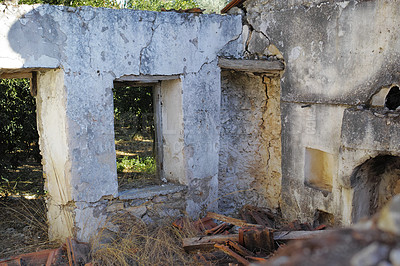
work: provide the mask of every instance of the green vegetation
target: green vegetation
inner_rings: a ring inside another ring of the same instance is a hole
[[[161,11],[162,8],[167,10],[172,9],[178,10],[181,9],[186,9],[198,7],[197,1],[193,0],[177,0],[173,1],[153,0],[149,0],[145,1],[141,0],[127,0],[126,7],[140,10],[144,10]]]
[[[137,132],[147,131],[147,133],[154,134],[153,117],[153,107],[152,88],[146,87],[133,87],[127,86],[125,87],[119,87],[113,89],[115,121],[116,127],[127,127],[133,129],[135,134]]]
[[[121,5],[119,1],[113,0],[20,0],[19,3],[22,4],[42,4],[59,5],[70,6],[74,7],[81,6],[105,7],[108,8],[129,8],[141,10],[161,11],[162,8],[167,9],[185,9],[197,7],[198,5],[195,0],[167,0],[169,1],[161,0],[125,0]]]
[[[156,172],[156,163],[154,158],[152,157],[147,157],[141,158],[138,156],[135,158],[130,158],[126,155],[125,157],[117,159],[117,171],[120,172],[143,172],[149,174],[155,174]]]
[[[35,99],[30,95],[29,82],[27,79],[2,79],[0,82],[0,152],[0,195],[14,194],[18,192],[23,193],[32,193],[43,194],[43,178],[40,171],[33,169],[33,165],[40,165],[41,156],[39,152],[38,141],[38,134],[36,124],[36,114]]]

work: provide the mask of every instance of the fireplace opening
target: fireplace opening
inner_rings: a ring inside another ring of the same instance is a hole
[[[355,222],[359,221],[362,217],[370,217],[378,211],[395,195],[400,193],[400,157],[388,155],[381,155],[368,160],[359,166],[355,168],[351,177],[351,185],[354,191],[352,203],[352,221]]]
[[[386,107],[390,110],[396,110],[400,105],[400,91],[398,86],[393,86],[390,90],[386,97],[385,102],[385,107]]]
[[[334,215],[330,213],[317,209],[314,215],[314,219],[313,226],[316,227],[320,226],[321,225],[333,226],[335,222]]]

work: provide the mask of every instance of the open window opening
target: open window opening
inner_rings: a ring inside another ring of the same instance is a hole
[[[161,181],[157,173],[155,128],[154,109],[154,86],[144,84],[140,86],[124,82],[116,82],[113,89],[114,101],[114,119],[115,139],[117,163],[118,179],[119,189],[123,190],[151,185],[160,184]]]
[[[121,191],[153,185],[159,185],[169,182],[179,184],[186,184],[183,154],[183,132],[182,88],[181,81],[175,77],[165,76],[152,76],[148,77],[136,76],[125,76],[114,81],[114,94],[115,138],[118,176],[119,190]]]
[[[390,90],[385,99],[385,107],[386,107],[390,110],[396,110],[400,105],[400,91],[398,86],[392,86]]]
[[[1,222],[0,231],[0,257],[9,257],[17,250],[22,250],[26,252],[31,252],[44,243],[48,243],[47,210],[44,199],[45,194],[44,187],[43,168],[41,162],[42,157],[39,151],[39,140],[36,116],[35,86],[31,86],[32,73],[13,73],[9,74],[0,74],[0,218]]]
[[[388,155],[382,155],[370,159],[354,169],[353,173],[351,176],[351,184],[353,189],[352,212],[352,221],[355,222],[359,221],[362,217],[369,217],[377,212],[390,201],[392,197],[400,193],[400,157]]]

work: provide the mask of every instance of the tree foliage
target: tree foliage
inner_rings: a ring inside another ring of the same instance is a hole
[[[30,95],[29,82],[27,79],[4,79],[0,81],[0,140],[0,168],[0,174],[4,173],[5,167],[15,167],[19,165],[19,162],[26,160],[26,156],[34,156],[36,160],[40,159],[38,144],[38,134],[36,124],[36,114],[35,99]]]
[[[181,9],[186,9],[198,7],[197,1],[193,0],[176,0],[172,1],[172,0],[168,1],[158,0],[128,0],[126,3],[126,7],[135,9],[144,10],[161,11],[163,8],[167,10],[172,9],[178,10]]]
[[[22,4],[41,4],[60,5],[76,7],[79,6],[91,6],[95,7],[116,8],[129,8],[141,10],[159,11],[163,8],[168,10],[169,9],[186,9],[193,8],[199,6],[195,0],[118,0],[54,0],[20,0],[19,3]]]
[[[120,126],[133,128],[137,132],[146,132],[152,134],[154,129],[153,108],[152,87],[133,87],[127,86],[125,87],[118,87],[113,90],[114,96],[114,100],[115,120],[116,124]]]

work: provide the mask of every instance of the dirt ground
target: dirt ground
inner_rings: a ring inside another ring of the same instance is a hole
[[[135,158],[138,156],[141,158],[150,157],[154,156],[153,152],[153,148],[154,142],[150,134],[137,134],[133,129],[126,127],[117,127],[116,125],[115,133],[116,153],[117,159],[126,157],[130,159]],[[157,177],[155,173],[153,174],[146,173],[129,170],[125,170],[122,172],[118,172],[118,181],[120,190],[124,190],[134,188],[138,188],[150,185],[158,185],[163,182]]]
[[[43,199],[34,199],[28,200],[23,198],[9,197],[2,197],[0,200],[0,259],[6,258],[17,254],[26,253],[49,248],[53,248],[59,246],[57,243],[50,243],[48,240],[47,231],[48,227],[47,224],[45,203]]]

